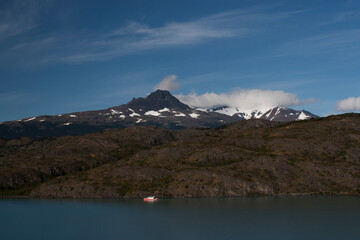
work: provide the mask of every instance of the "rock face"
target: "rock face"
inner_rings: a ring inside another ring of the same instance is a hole
[[[239,122],[214,129],[197,129],[169,130],[153,127],[137,127],[118,130],[110,130],[79,136],[67,136],[55,138],[47,138],[35,141],[27,138],[0,141],[0,195],[5,196],[29,196],[43,198],[134,198],[155,194],[160,197],[207,197],[302,194],[337,194],[360,195],[360,114],[345,114],[310,120],[285,123],[267,121],[259,119]]]
[[[181,102],[176,98],[168,91],[160,90],[158,90],[150,94],[145,98],[140,98],[134,99],[125,106],[128,108],[132,108],[139,111],[149,111],[153,110],[154,111],[158,111],[167,108],[167,109],[171,109],[179,111],[186,111],[191,110],[189,106]]]

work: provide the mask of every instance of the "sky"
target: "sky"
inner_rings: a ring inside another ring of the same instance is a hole
[[[321,116],[346,112],[360,112],[360,1],[354,0],[299,1],[213,0],[153,1],[143,0],[122,1],[38,0],[1,0],[0,8],[0,122],[42,115],[51,115],[80,111],[101,109],[126,103],[134,97],[144,97],[156,89],[170,90],[173,94],[189,105],[203,107],[225,105],[246,108],[259,108],[272,105],[287,106],[299,110],[304,109]]]

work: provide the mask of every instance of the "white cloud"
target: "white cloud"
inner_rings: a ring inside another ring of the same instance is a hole
[[[154,87],[154,90],[167,90],[171,92],[171,91],[175,91],[179,89],[180,88],[180,84],[176,81],[177,77],[176,75],[169,75],[165,77],[164,77],[162,81]]]
[[[360,111],[360,97],[351,97],[337,102],[337,107],[339,111]]]
[[[195,94],[195,93],[187,95],[175,95],[179,100],[191,106],[198,107],[208,108],[212,107],[221,106],[235,107],[244,110],[256,109],[269,108],[276,106],[290,106],[303,104],[305,102],[311,102],[314,100],[310,99],[305,101],[301,101],[298,96],[294,94],[281,91],[266,90],[256,89],[236,89],[229,93],[222,93],[218,94],[216,93],[210,92],[200,95]]]

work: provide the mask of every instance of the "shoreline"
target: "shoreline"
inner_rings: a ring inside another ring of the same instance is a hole
[[[261,198],[292,197],[315,196],[332,197],[336,196],[343,197],[360,197],[360,194],[338,193],[330,193],[312,192],[307,193],[291,193],[287,194],[269,195],[260,195],[238,196],[230,196],[208,197],[167,197],[161,198],[163,197],[157,197],[161,200],[166,200],[187,199],[220,199],[243,198]],[[143,197],[134,198],[130,197],[112,198],[44,198],[40,197],[22,196],[0,196],[0,200],[11,199],[20,199],[43,200],[142,200]]]

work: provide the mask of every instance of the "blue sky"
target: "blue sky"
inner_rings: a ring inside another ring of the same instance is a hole
[[[196,97],[209,93],[227,95],[241,93],[271,93],[269,98],[281,98],[284,94],[293,98],[290,102],[285,99],[283,104],[296,109],[305,109],[322,116],[344,112],[360,110],[360,1],[208,1],[82,1],[78,0],[46,1],[15,1],[5,0],[0,2],[0,121],[12,120],[41,115],[100,109],[126,103],[134,97],[145,97],[162,80],[175,75],[171,80],[179,85],[171,91],[175,94],[185,96],[189,94]],[[258,95],[250,95],[254,98],[263,99]]]

